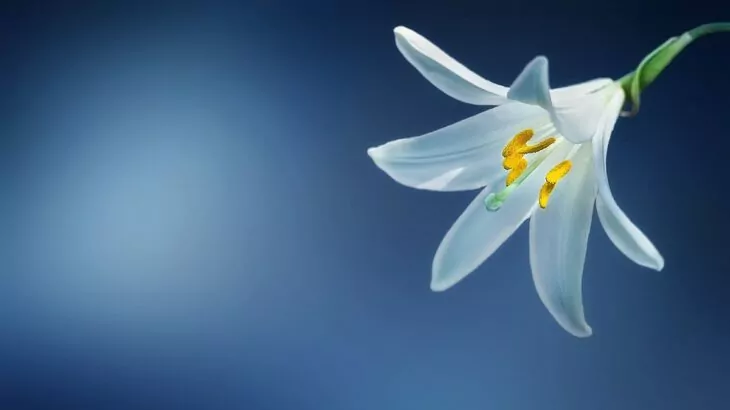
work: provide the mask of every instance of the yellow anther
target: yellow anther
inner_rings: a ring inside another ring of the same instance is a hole
[[[508,157],[503,160],[503,166],[505,170],[510,170],[519,166],[522,162],[526,162],[522,155],[517,154]]]
[[[548,203],[549,198],[556,185],[548,182],[546,182],[542,187],[539,194],[539,204],[542,209],[545,209]]]
[[[505,181],[507,187],[515,183],[519,184],[518,180],[523,177],[525,172],[531,173],[545,158],[544,156],[536,158],[536,162],[528,169],[528,162],[524,155],[539,153],[552,145],[558,140],[554,137],[550,137],[530,146],[526,145],[534,136],[534,131],[531,129],[525,129],[515,135],[504,147],[502,153],[504,159],[502,164],[505,170],[509,171]],[[546,181],[541,190],[539,196],[539,203],[542,208],[546,207],[550,196],[556,185],[559,180],[569,173],[571,166],[571,161],[567,160],[560,163],[550,170],[546,177]],[[498,209],[501,204],[494,208]]]
[[[525,170],[527,167],[528,163],[525,159],[520,156],[514,156],[509,158],[515,158],[515,157],[519,158],[519,162],[517,162],[516,166],[510,168],[510,171],[507,176],[506,181],[507,186],[511,185]]]
[[[570,170],[572,165],[570,160],[564,160],[558,164],[549,171],[546,176],[546,182],[550,183],[555,184],[561,179],[567,175]]]
[[[504,148],[501,155],[505,158],[509,157],[516,152],[526,144],[534,135],[534,131],[531,129],[525,129],[514,136],[507,144]]]
[[[546,176],[545,180],[546,180],[541,189],[539,195],[539,204],[541,208],[545,209],[548,203],[549,198],[557,183],[568,174],[572,166],[570,159],[561,162],[551,169]]]
[[[531,154],[539,152],[547,148],[555,142],[556,138],[552,137],[548,137],[550,138],[545,139],[534,145],[530,146],[524,146],[518,149],[518,153],[523,155],[526,154]]]

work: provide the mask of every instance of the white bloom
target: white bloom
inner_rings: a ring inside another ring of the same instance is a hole
[[[583,269],[594,204],[603,227],[617,248],[637,264],[658,270],[663,268],[663,259],[651,242],[624,214],[613,199],[607,179],[605,161],[609,139],[625,99],[623,89],[611,79],[598,79],[568,87],[549,90],[548,59],[539,56],[530,62],[509,88],[485,80],[462,65],[420,35],[404,27],[395,28],[397,45],[402,54],[434,85],[452,97],[468,103],[496,107],[436,131],[417,137],[395,140],[367,151],[376,165],[399,183],[415,188],[440,191],[470,190],[485,187],[453,225],[440,244],[433,262],[431,288],[435,291],[447,290],[481,265],[524,221],[530,218],[530,262],[534,281],[541,300],[560,325],[576,337],[590,336],[592,330],[585,321],[581,294]]]

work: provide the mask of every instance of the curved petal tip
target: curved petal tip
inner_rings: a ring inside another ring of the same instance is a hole
[[[592,334],[592,329],[589,325],[585,324],[581,325],[583,326],[577,327],[565,327],[564,325],[565,330],[572,334],[573,336],[581,338],[586,338],[591,336]]]
[[[466,103],[478,105],[500,105],[507,102],[506,95],[507,91],[506,87],[488,81],[467,68],[430,41],[416,32],[404,26],[398,26],[393,29],[396,47],[406,59],[412,65],[430,82],[436,87],[451,97]]]
[[[412,30],[411,30],[406,27],[401,25],[394,28],[393,30],[396,35],[404,35],[412,32]]]
[[[471,272],[462,272],[463,269],[459,269],[453,266],[449,267],[445,262],[442,248],[440,247],[435,256],[432,265],[432,272],[430,285],[430,289],[435,292],[440,292],[445,291],[452,287]]]
[[[456,284],[459,280],[453,280],[454,275],[446,275],[438,273],[434,268],[430,285],[430,289],[435,292],[442,292],[447,290]]]
[[[652,261],[652,265],[648,267],[657,271],[662,271],[664,267],[665,261],[664,263],[664,258],[657,251],[657,253]]]
[[[583,309],[567,308],[561,303],[557,301],[543,300],[546,306],[553,317],[563,329],[575,337],[582,338],[590,337],[593,332],[591,326],[588,325],[583,314]]]
[[[404,42],[418,48],[423,42],[428,42],[421,35],[410,29],[404,26],[396,26],[393,30],[395,37],[397,43]]]

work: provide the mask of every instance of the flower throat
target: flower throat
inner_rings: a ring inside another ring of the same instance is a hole
[[[556,137],[549,137],[533,145],[526,145],[534,136],[534,129],[525,129],[514,136],[505,146],[502,151],[504,169],[508,172],[505,182],[507,187],[498,192],[492,192],[485,199],[485,205],[488,211],[498,211],[506,199],[542,162],[550,151],[549,149],[556,141]],[[566,160],[559,163],[548,172],[543,185],[540,191],[538,201],[541,208],[545,209],[548,203],[549,198],[558,182],[567,175],[572,166],[571,161]],[[530,164],[525,155],[541,153],[541,155],[532,159]]]

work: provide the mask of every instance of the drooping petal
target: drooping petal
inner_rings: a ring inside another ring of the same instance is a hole
[[[593,156],[598,188],[598,198],[596,204],[597,213],[606,233],[618,249],[630,259],[639,265],[661,271],[664,265],[664,259],[654,245],[626,215],[620,208],[613,197],[609,184],[606,167],[606,158],[609,141],[623,103],[623,98],[615,95],[607,109],[599,129],[599,133],[593,146]]]
[[[463,102],[478,105],[497,105],[507,102],[506,98],[507,88],[484,79],[461,64],[428,40],[417,33],[403,26],[399,26],[394,29],[397,47],[407,60],[428,80],[435,86],[448,95]]]
[[[587,337],[593,332],[585,320],[582,298],[582,279],[587,246],[596,195],[596,188],[590,143],[582,145],[572,159],[572,170],[557,185],[546,208],[536,210],[530,221],[530,263],[534,282],[540,299],[559,324],[567,331],[577,337]]]
[[[547,171],[567,155],[571,145],[563,142],[558,144],[545,160],[512,192],[498,211],[488,211],[485,206],[485,198],[491,193],[504,188],[504,176],[483,190],[470,204],[449,230],[442,241],[435,255],[432,268],[431,290],[443,291],[453,286],[473,271],[501,246],[531,214],[537,203],[538,193]]]
[[[566,139],[577,144],[590,140],[595,134],[599,122],[606,105],[611,97],[620,87],[608,79],[599,79],[576,85],[550,91],[548,60],[545,56],[538,56],[529,63],[515,80],[511,86],[507,95],[509,99],[539,106],[548,111],[555,126]]]
[[[517,133],[527,128],[536,128],[550,121],[548,116],[541,108],[516,102],[512,102],[491,109],[446,127],[421,136],[396,140],[368,150],[368,153],[378,167],[398,182],[407,186],[420,189],[440,191],[451,191],[479,189],[503,173],[501,151],[506,142]]]

